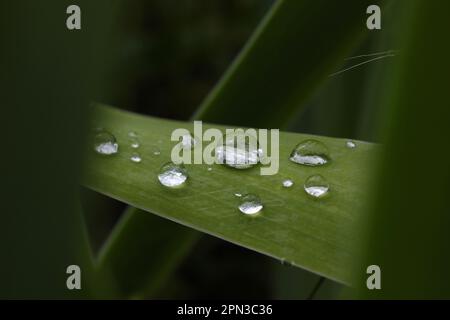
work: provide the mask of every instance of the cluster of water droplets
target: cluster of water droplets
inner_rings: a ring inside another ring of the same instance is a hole
[[[137,133],[133,131],[131,131],[128,133],[128,137],[129,143],[131,148],[135,149],[134,153],[133,151],[130,157],[130,160],[135,163],[140,163],[142,160],[140,153],[136,150],[140,148],[140,141]]]
[[[294,181],[291,179],[286,179],[282,181],[282,186],[285,188],[290,188],[294,185]]]
[[[236,131],[237,135],[225,136],[222,144],[215,147],[215,157],[221,163],[229,167],[237,169],[248,169],[258,164],[263,155],[256,137],[250,137],[246,136],[242,139],[243,132]],[[291,153],[289,159],[296,164],[312,167],[328,165],[331,161],[329,150],[322,142],[312,139],[308,139],[297,144]],[[183,186],[189,178],[188,172],[184,165],[167,162],[161,166],[157,176],[161,185],[170,188],[177,188]],[[101,155],[113,155],[119,152],[119,146],[114,135],[102,128],[98,128],[94,130],[93,144],[94,150]],[[329,193],[330,187],[326,178],[319,174],[313,174],[304,181],[303,188],[306,194],[314,198],[322,198]],[[252,216],[259,214],[264,208],[263,202],[257,195],[239,192],[233,193],[239,199],[238,210],[245,215]],[[135,131],[129,131],[128,138],[130,147],[134,150],[129,159],[135,163],[140,163],[142,159],[138,151],[141,145],[138,135]],[[200,141],[194,136],[190,134],[181,137],[180,141],[182,149],[194,149]],[[281,181],[282,187],[287,189],[291,188],[296,184],[292,178],[286,178]],[[156,156],[161,155],[158,146],[150,146],[150,152]],[[358,145],[350,140],[345,143],[346,148],[353,149]],[[214,169],[209,166],[206,171],[210,172]]]

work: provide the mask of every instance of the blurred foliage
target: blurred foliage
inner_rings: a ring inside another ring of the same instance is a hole
[[[131,2],[123,2],[121,15],[115,31],[116,39],[115,59],[110,77],[121,81],[113,81],[107,96],[97,100],[113,105],[122,106],[144,114],[177,119],[186,119],[190,117],[246,41],[272,2],[267,0],[221,0],[217,1],[199,0],[162,0],[150,1],[136,0]]]

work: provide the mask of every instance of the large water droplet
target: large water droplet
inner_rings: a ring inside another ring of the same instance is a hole
[[[309,166],[318,166],[327,164],[330,160],[329,153],[327,147],[323,143],[313,139],[309,139],[302,142],[297,145],[292,152],[290,156],[290,160],[296,163]]]
[[[329,191],[329,185],[327,181],[323,176],[319,175],[313,175],[306,179],[304,186],[304,191],[305,189],[306,193],[313,197],[318,198],[325,196]]]
[[[136,163],[140,163],[142,160],[141,156],[137,153],[133,153],[130,158],[130,160]]]
[[[356,146],[355,142],[351,141],[347,141],[346,144],[347,148],[348,148],[352,149],[356,147]]]
[[[238,130],[232,135],[226,135],[223,137],[224,141],[222,145],[217,146],[215,149],[215,154],[217,162],[238,169],[246,169],[255,166],[260,160],[261,151],[258,147],[258,141],[256,136],[245,135],[243,130]]]
[[[94,140],[94,150],[98,153],[104,155],[110,155],[114,154],[118,152],[118,145],[114,136],[114,135],[103,129],[97,129],[96,131],[95,129]]]
[[[181,145],[183,149],[193,149],[198,143],[198,139],[191,134],[187,135],[183,135],[180,139]]]
[[[158,174],[158,178],[161,184],[167,187],[176,187],[180,186],[184,184],[188,178],[188,174],[186,170],[183,165],[177,165],[172,162],[168,162],[162,166]]]
[[[282,186],[286,188],[289,188],[293,186],[294,185],[294,181],[290,179],[286,179],[282,181]]]
[[[254,215],[258,213],[263,209],[263,205],[260,199],[260,198],[255,195],[251,194],[249,194],[242,197],[241,198],[240,204],[238,208],[243,213],[247,215]]]

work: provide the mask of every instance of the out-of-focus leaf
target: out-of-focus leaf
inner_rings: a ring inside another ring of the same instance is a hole
[[[366,9],[371,4],[375,4],[381,2],[370,0],[353,0],[344,2],[323,0],[279,0],[265,18],[240,54],[215,88],[206,99],[195,117],[216,123],[261,127],[269,125],[273,127],[283,127],[295,113],[299,111],[305,101],[312,93],[318,84],[328,76],[350,50],[361,38],[365,30]]]
[[[365,298],[450,298],[450,258],[449,254],[450,244],[450,216],[448,206],[448,190],[450,190],[450,169],[447,146],[450,135],[450,109],[448,101],[448,75],[450,71],[450,45],[447,40],[450,24],[447,16],[450,9],[450,3],[443,1],[403,1],[403,7],[406,17],[402,35],[402,43],[391,94],[386,101],[391,111],[387,122],[382,123],[386,148],[384,159],[378,171],[379,175],[378,187],[374,190],[370,219],[367,219],[368,240],[362,249],[363,261],[357,265],[355,271],[358,275],[359,296]],[[369,290],[366,286],[366,268],[370,265],[378,265],[381,269],[381,290]]]

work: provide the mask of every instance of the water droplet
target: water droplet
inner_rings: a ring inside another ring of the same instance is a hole
[[[286,188],[289,188],[293,186],[294,185],[294,181],[290,179],[286,179],[282,181],[282,186]]]
[[[304,188],[307,194],[316,198],[319,198],[325,196],[329,191],[329,185],[327,181],[323,176],[319,175],[314,175],[312,176],[311,176],[305,181]]]
[[[239,207],[238,207],[241,212],[247,215],[254,215],[258,213],[263,209],[263,205],[259,197],[255,195],[249,194],[242,197],[241,196],[241,201]]]
[[[237,192],[233,194],[237,197],[242,197],[242,193],[239,193]]]
[[[160,149],[156,146],[151,146],[151,153],[155,156],[159,156],[161,153]]]
[[[198,139],[196,138],[191,134],[187,135],[183,135],[180,139],[181,145],[183,149],[193,149],[198,143]]]
[[[356,146],[355,142],[351,141],[347,141],[346,144],[347,148],[348,148],[352,149],[356,147]]]
[[[297,145],[292,152],[290,156],[290,160],[296,163],[309,166],[318,166],[327,164],[330,160],[330,159],[327,147],[321,142],[311,139],[302,142]]]
[[[212,171],[213,170],[212,167],[208,167],[207,170],[208,171]]]
[[[114,136],[114,135],[103,129],[97,129],[95,130],[94,141],[94,150],[98,153],[104,155],[110,155],[114,154],[118,152],[118,145]]]
[[[130,160],[136,163],[140,163],[142,160],[141,156],[137,153],[133,153],[130,158]]]
[[[138,139],[136,138],[132,138],[134,139],[130,139],[132,149],[133,148],[135,148],[135,149],[140,147],[140,144]]]
[[[225,135],[223,144],[216,147],[215,150],[215,154],[217,162],[238,169],[246,169],[255,166],[260,160],[260,155],[262,152],[258,147],[258,141],[256,136],[249,135],[245,135],[243,130],[238,130],[232,135]]]
[[[133,131],[129,131],[131,132],[128,132],[129,141],[132,148],[136,149],[140,147],[140,141],[139,141],[137,133]]]
[[[162,166],[158,174],[158,178],[161,184],[167,187],[177,187],[183,185],[188,178],[187,170],[185,169],[183,165],[177,165],[172,162],[168,162]]]

